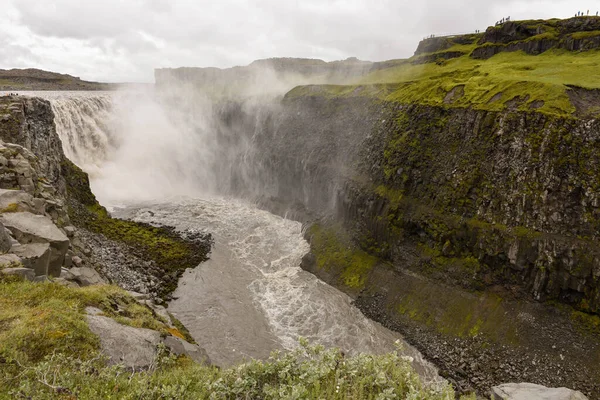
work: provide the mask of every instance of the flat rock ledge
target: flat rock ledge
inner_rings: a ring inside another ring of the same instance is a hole
[[[587,400],[589,399],[580,392],[565,388],[548,388],[544,386],[530,383],[509,383],[496,386],[491,389],[491,399],[494,400]]]
[[[123,325],[112,319],[101,315],[102,311],[92,307],[86,308],[88,324],[92,332],[100,338],[102,352],[108,357],[110,364],[122,364],[135,370],[143,370],[152,367],[157,355],[157,346],[162,343],[174,354],[187,356],[199,363],[210,365],[210,360],[204,349],[179,338],[172,336],[162,337],[160,332],[154,330]]]

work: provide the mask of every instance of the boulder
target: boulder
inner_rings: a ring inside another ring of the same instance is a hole
[[[48,275],[48,272],[51,254],[50,243],[30,243],[23,245],[13,246],[11,250],[15,255],[19,257],[24,267],[32,269],[35,273],[36,276]]]
[[[190,343],[180,338],[172,336],[169,336],[164,339],[165,346],[169,349],[171,353],[178,355],[185,355],[189,357],[193,360],[198,363],[207,365],[211,365],[211,361],[208,355],[204,349],[196,345]]]
[[[73,281],[70,281],[60,277],[58,278],[54,278],[53,281],[54,282],[67,287],[75,288],[79,288],[80,286],[77,282]]]
[[[496,386],[491,388],[491,399],[494,400],[587,400],[587,397],[580,392],[565,388],[548,388],[544,386],[530,383],[509,383]]]
[[[42,214],[41,209],[38,210],[31,194],[21,190],[0,189],[0,210],[4,210],[6,212],[30,212],[38,214]]]
[[[12,241],[9,233],[1,223],[0,225],[0,253],[5,253],[9,251],[12,246]]]
[[[16,266],[21,266],[22,264],[21,260],[17,255],[13,254],[2,254],[4,255],[0,255],[0,268],[4,268]]]
[[[18,275],[30,281],[34,281],[36,277],[35,278],[35,274],[34,270],[27,268],[19,267],[17,268],[8,268],[0,269],[0,273],[8,275]]]
[[[106,283],[101,277],[93,268],[87,267],[74,267],[68,270],[62,270],[60,277],[67,280],[76,282],[82,286],[87,286]]]
[[[142,328],[135,328],[128,326],[122,325],[110,318],[98,315],[86,315],[91,331],[100,338],[102,352],[109,358],[109,363],[114,364],[122,363],[126,366],[137,370],[149,367],[153,362],[155,358],[157,345],[161,342],[161,336],[159,332],[153,330]]]
[[[18,241],[23,244],[34,243],[49,243],[51,251],[50,254],[50,261],[48,267],[48,275],[56,277],[60,276],[60,269],[64,262],[64,258],[69,246],[69,240],[65,234],[47,217],[26,212],[18,212],[14,213],[7,213],[0,215],[0,222],[10,230]]]

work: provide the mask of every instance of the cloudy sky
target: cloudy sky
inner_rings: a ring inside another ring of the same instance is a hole
[[[512,19],[571,17],[578,11],[572,0],[452,0],[209,0],[0,0],[0,68],[38,68],[75,75],[87,80],[152,82],[154,67],[205,66],[225,67],[248,64],[255,59],[273,57],[302,57],[319,58],[329,61],[355,56],[361,59],[376,61],[411,56],[421,38],[432,33],[439,35],[482,30],[504,16],[510,15]],[[579,10],[593,14],[600,9],[599,0],[583,0],[576,3]]]

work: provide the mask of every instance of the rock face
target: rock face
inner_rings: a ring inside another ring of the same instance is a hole
[[[92,332],[100,337],[102,350],[109,358],[110,364],[117,364],[121,363],[128,367],[136,369],[141,369],[149,367],[154,361],[156,354],[156,346],[161,342],[160,333],[156,331],[148,329],[131,327],[122,325],[110,318],[96,315],[88,315],[87,318],[89,326]]]
[[[70,243],[68,239],[54,224],[50,218],[44,216],[32,214],[28,212],[17,212],[15,213],[6,213],[0,216],[0,221],[6,228],[10,230],[18,241],[22,244],[47,243],[50,249],[49,261],[47,269],[47,274],[42,275],[60,276],[60,269],[64,262],[65,255],[68,249]],[[36,249],[35,252],[41,251],[41,249]]]
[[[25,244],[14,246],[11,250],[14,255],[20,258],[21,262],[25,267],[33,270],[36,276],[49,275],[49,268],[51,256],[51,249],[49,243],[28,243],[30,244]]]
[[[493,387],[491,391],[492,400],[587,400],[587,397],[580,392],[571,390],[566,388],[549,388],[539,385],[528,383],[523,383],[517,384],[513,383],[509,383]]]
[[[123,364],[134,369],[144,369],[149,367],[154,363],[157,353],[157,347],[161,342],[174,354],[187,356],[199,363],[210,364],[210,360],[203,349],[184,340],[173,336],[167,336],[164,340],[159,332],[153,330],[122,325],[110,318],[98,315],[101,311],[97,309],[87,308],[87,320],[92,332],[100,337],[102,350],[108,357],[111,364]]]

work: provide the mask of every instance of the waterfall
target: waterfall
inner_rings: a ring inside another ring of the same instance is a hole
[[[218,153],[215,134],[211,126],[211,105],[196,96],[187,98],[179,93],[178,97],[158,95],[152,90],[137,90],[112,92],[48,92],[39,94],[50,101],[55,115],[56,129],[61,139],[66,156],[90,175],[91,186],[100,201],[105,204],[119,204],[136,201],[161,199],[184,195],[195,196],[214,192],[217,185],[214,164]]]

